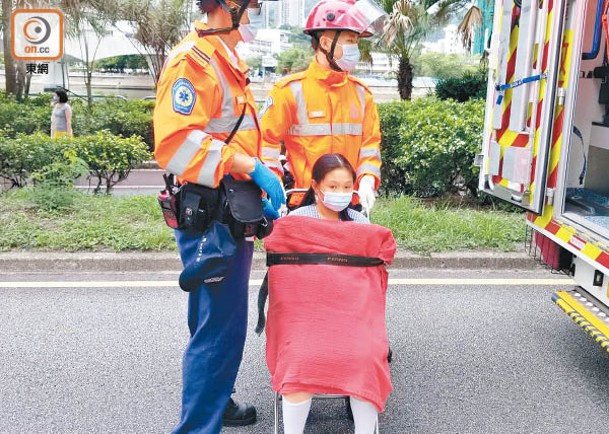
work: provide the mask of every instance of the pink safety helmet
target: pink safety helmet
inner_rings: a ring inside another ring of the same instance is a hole
[[[313,32],[329,30],[346,31],[351,31],[357,33],[362,37],[369,37],[377,32],[382,30],[387,14],[372,0],[361,0],[357,2],[354,0],[322,0],[314,6],[307,18],[304,33],[309,34]]]

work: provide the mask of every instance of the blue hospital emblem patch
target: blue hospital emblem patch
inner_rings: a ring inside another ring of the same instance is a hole
[[[273,104],[273,99],[270,95],[265,102],[258,115],[259,119],[260,117],[261,119],[266,112]]]
[[[186,79],[180,78],[173,84],[172,90],[173,108],[175,112],[185,115],[191,115],[196,99],[196,94],[193,85]]]

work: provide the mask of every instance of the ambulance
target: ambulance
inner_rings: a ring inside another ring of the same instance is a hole
[[[576,283],[576,288],[560,290],[553,295],[553,301],[604,348],[609,352],[609,63],[607,59],[609,0],[554,0],[496,0],[489,48],[489,75],[482,149],[475,162],[480,168],[479,190],[524,208],[527,212],[527,251],[550,269],[568,274]]]

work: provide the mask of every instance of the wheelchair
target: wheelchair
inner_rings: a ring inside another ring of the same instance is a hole
[[[345,408],[348,418],[353,422],[353,415],[350,403],[350,397],[346,395],[328,394],[326,395],[314,395],[312,399],[316,400],[320,399],[324,400],[328,399],[337,400],[343,400],[345,403]],[[282,397],[279,393],[274,392],[274,434],[280,434],[280,412],[281,414],[280,403]],[[297,206],[289,206],[290,202],[290,198],[294,195],[304,195],[309,189],[302,189],[290,188],[294,184],[289,182],[285,184],[286,189],[286,193],[288,208],[288,213],[299,207]],[[380,434],[378,416],[377,417],[374,434]],[[392,353],[390,348],[389,350],[388,361],[391,362]],[[359,211],[361,210],[361,206],[357,206],[360,208],[354,208]],[[359,194],[355,190],[354,195]],[[367,216],[370,213],[366,213]]]

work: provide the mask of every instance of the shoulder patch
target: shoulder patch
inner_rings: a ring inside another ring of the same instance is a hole
[[[295,73],[287,76],[277,81],[275,84],[277,87],[282,88],[295,81],[304,79],[306,76],[305,71]]]
[[[272,106],[274,101],[272,96],[269,96],[265,102],[263,106],[259,112],[258,117],[261,118],[262,118],[268,109]]]
[[[186,54],[186,58],[187,57],[203,67],[207,67],[209,64],[211,59],[215,52],[215,48],[209,43],[205,41],[196,41],[199,43],[193,43],[189,48]]]
[[[196,99],[196,93],[194,87],[191,82],[184,78],[178,78],[172,86],[172,94],[173,108],[175,112],[185,115],[191,115]]]
[[[195,45],[190,49],[189,54],[196,58],[201,62],[206,64],[210,62],[211,58],[208,54]]]

